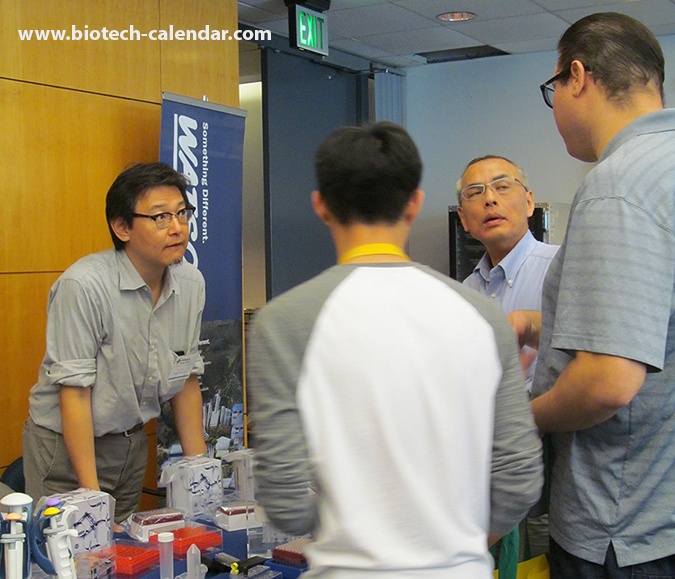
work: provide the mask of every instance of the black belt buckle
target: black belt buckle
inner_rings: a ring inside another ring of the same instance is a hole
[[[131,428],[131,429],[127,430],[122,433],[125,437],[129,437],[134,434],[138,432],[142,429],[144,425],[143,423],[139,423]]]

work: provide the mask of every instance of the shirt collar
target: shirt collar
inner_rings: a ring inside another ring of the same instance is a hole
[[[491,269],[491,263],[490,258],[487,252],[483,255],[479,262],[473,270],[478,272],[485,281],[489,280],[490,273],[493,269],[500,268],[504,271],[504,275],[507,280],[514,280],[519,270],[537,244],[536,240],[528,228],[525,234],[512,250],[493,268]]]
[[[147,285],[140,275],[124,250],[119,250],[115,252],[119,274],[119,286],[120,290],[136,290]]]
[[[621,145],[635,137],[643,134],[660,132],[673,130],[675,126],[675,111],[672,109],[665,109],[646,114],[633,121],[616,134],[605,148],[600,157],[599,161],[602,161],[618,149]]]
[[[118,266],[119,276],[119,286],[120,290],[137,290],[147,285],[133,264],[124,250],[115,251]],[[179,293],[179,286],[173,273],[172,268],[181,266],[169,266],[166,270],[164,283],[162,291],[162,297],[167,297],[173,293]]]

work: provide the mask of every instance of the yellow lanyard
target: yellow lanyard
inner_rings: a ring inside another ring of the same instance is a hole
[[[410,259],[407,255],[399,246],[389,243],[371,243],[357,246],[347,251],[339,257],[338,263],[342,264],[357,258],[374,255],[391,255],[401,257],[410,262]]]

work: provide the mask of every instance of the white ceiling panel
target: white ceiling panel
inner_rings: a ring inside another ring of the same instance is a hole
[[[548,13],[481,21],[471,21],[463,23],[462,33],[490,46],[500,43],[555,37],[559,38],[569,24],[554,14]],[[458,25],[454,30],[460,30]]]
[[[329,35],[332,31],[339,31],[341,37],[356,38],[377,33],[397,33],[402,35],[416,29],[425,29],[437,27],[437,23],[431,19],[425,18],[393,4],[388,3],[341,10],[328,14]]]
[[[325,12],[328,23],[329,48],[371,60],[375,64],[383,64],[389,67],[418,66],[426,61],[415,54],[457,50],[473,47],[493,47],[510,54],[555,50],[559,37],[570,24],[582,17],[595,12],[614,11],[630,15],[644,22],[657,35],[675,34],[675,0],[332,0],[329,11]],[[283,0],[243,0],[239,2],[239,22],[259,28],[268,29],[282,36],[288,36],[288,10]],[[468,22],[444,23],[435,18],[439,14],[450,10],[475,12],[476,18]]]
[[[419,32],[415,35],[411,34],[405,38],[397,39],[390,34],[382,34],[362,37],[361,42],[395,55],[402,55],[445,50],[449,48],[463,48],[476,45],[476,40],[446,28],[435,28]]]
[[[453,2],[446,0],[392,0],[395,4],[432,19],[441,13],[452,11],[466,11],[475,13],[478,20],[493,19],[512,16],[518,16],[541,13],[547,11],[536,2],[529,0],[464,0]]]
[[[567,10],[555,11],[558,15],[569,23],[575,22],[583,17],[596,12],[617,12],[631,16],[639,20],[648,26],[651,25],[660,25],[666,23],[675,23],[675,4],[667,0],[641,0],[641,1],[606,4],[599,7],[590,7]]]

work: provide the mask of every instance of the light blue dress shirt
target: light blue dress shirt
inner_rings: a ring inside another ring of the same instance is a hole
[[[485,253],[474,269],[473,273],[464,280],[464,284],[499,302],[506,313],[518,310],[541,310],[542,292],[543,281],[549,266],[559,247],[555,245],[550,245],[536,240],[529,229],[518,243],[496,266],[492,267],[489,255]],[[529,392],[531,390],[535,363],[529,369],[526,384]]]

